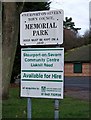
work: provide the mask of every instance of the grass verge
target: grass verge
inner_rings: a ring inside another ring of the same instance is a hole
[[[19,95],[19,88],[10,88],[9,99],[7,100],[3,100],[2,111],[2,117],[5,118],[27,118],[27,98],[20,98]],[[66,97],[62,100],[60,100],[59,113],[59,118],[89,118],[89,102],[68,97]],[[36,99],[32,98],[32,118],[54,118],[54,99]]]

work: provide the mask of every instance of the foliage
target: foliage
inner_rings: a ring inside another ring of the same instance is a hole
[[[12,74],[10,83],[11,83],[15,82],[16,76],[20,73],[21,67],[21,49],[20,42],[18,41],[16,53],[14,62]]]
[[[91,44],[91,33],[88,31],[85,32],[83,36],[79,35],[76,35],[72,30],[68,29],[64,29],[64,38],[63,36],[64,40],[63,39],[64,42],[62,46],[64,46],[65,50],[65,51],[78,47],[82,47],[80,46]]]
[[[74,24],[76,23],[72,22],[72,18],[70,17],[71,18],[65,17],[65,21],[63,22],[64,28],[73,30],[73,31],[77,33],[79,29],[80,30],[82,28],[77,28],[73,27],[76,25]]]
[[[91,31],[87,30],[87,32],[86,30],[83,36],[84,43],[85,45],[89,43],[90,45],[91,43]]]
[[[50,8],[50,3],[52,2],[25,2],[23,10],[23,12],[28,11],[36,11],[45,10],[49,10]]]
[[[19,95],[19,88],[10,88],[9,100],[8,98],[8,100],[4,100],[3,103],[2,115],[3,119],[6,118],[13,118],[11,119],[18,118],[16,119],[21,118],[27,118],[27,98],[20,98]],[[59,118],[88,118],[89,116],[89,102],[88,102],[81,100],[75,99],[68,97],[64,97],[64,99],[63,100],[59,100],[60,104],[59,109]],[[46,118],[54,118],[54,99],[41,99],[37,98],[39,99],[32,99],[32,118],[43,118],[41,119]]]

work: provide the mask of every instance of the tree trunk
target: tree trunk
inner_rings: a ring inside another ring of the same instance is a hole
[[[2,89],[1,89],[2,88],[2,3],[0,2],[0,101],[2,99],[2,94],[1,94]],[[1,112],[1,109],[0,109]],[[0,102],[1,103],[1,102]],[[1,108],[1,107],[0,107]]]
[[[16,7],[17,7],[15,2],[10,3],[6,2],[7,3],[3,3],[3,26],[2,33],[3,31],[2,37],[3,41],[2,42],[2,59],[3,63],[2,68],[2,99],[7,99],[9,96],[9,87],[12,71],[13,65],[15,56],[16,50],[18,39],[19,23],[19,14]]]

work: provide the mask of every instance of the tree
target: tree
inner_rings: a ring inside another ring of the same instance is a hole
[[[52,2],[34,2],[28,3],[30,2],[25,2],[23,9],[23,12],[34,11],[47,10],[51,9],[50,8],[50,3]],[[30,8],[30,6],[31,6],[31,7]]]
[[[82,38],[83,42],[84,40],[84,45],[91,44],[91,31],[87,30],[86,30]]]
[[[16,50],[18,37],[19,25],[19,15],[22,10],[24,4],[22,2],[20,7],[19,8],[15,2],[9,2],[11,3],[5,2],[3,4],[3,22],[2,27],[3,25],[2,32],[2,58],[3,63],[2,66],[2,98],[4,99],[8,98],[9,86],[9,84],[11,76],[13,64]]]
[[[65,29],[70,29],[74,31],[75,33],[79,32],[77,31],[81,29],[82,28],[77,28],[73,27],[76,25],[74,24],[76,23],[72,22],[72,18],[70,17],[71,18],[65,17],[65,20],[63,24]]]
[[[1,93],[2,89],[1,91],[2,83],[2,34],[1,36],[2,32],[2,11],[1,13],[2,9],[2,3],[0,1],[0,101],[1,99]],[[0,108],[0,110],[1,110],[1,109]]]
[[[66,51],[67,50],[68,50],[76,47],[78,42],[77,40],[78,34],[77,35],[78,31],[79,30],[82,28],[75,28],[75,23],[73,22],[71,16],[70,18],[66,17],[65,18],[64,22],[63,20],[64,34],[64,41],[63,45]]]
[[[12,70],[15,57],[16,50],[17,48],[19,29],[19,16],[22,11],[22,9],[25,10],[22,8],[29,4],[29,8],[34,8],[32,7],[31,6],[32,3],[31,2],[29,3],[24,3],[26,4],[22,3],[8,2],[4,2],[3,5],[3,25],[2,34],[3,32],[2,37],[3,41],[2,46],[3,51],[2,56],[3,63],[2,68],[2,97],[3,99],[7,99],[9,94],[8,95],[9,91],[9,85],[11,78]],[[46,6],[47,9],[48,7],[47,3],[39,3],[41,4],[45,4]],[[41,7],[39,6],[38,6],[39,8]]]

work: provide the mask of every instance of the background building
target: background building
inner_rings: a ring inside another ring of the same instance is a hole
[[[91,76],[91,58],[90,54],[91,44],[87,45],[85,45],[81,47],[76,48],[68,51],[65,55],[65,67],[64,68],[65,76]]]

